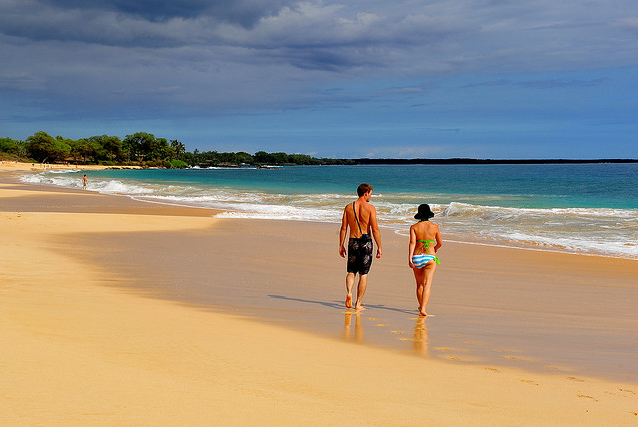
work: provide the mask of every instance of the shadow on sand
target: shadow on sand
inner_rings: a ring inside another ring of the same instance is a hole
[[[313,304],[321,305],[327,307],[340,310],[345,309],[344,303],[340,301],[338,302],[336,301],[332,302],[309,300],[289,297],[281,295],[275,295],[271,294],[266,296],[270,298]],[[366,304],[364,308],[371,309],[387,310],[404,314],[415,315],[415,310],[409,310],[391,307],[388,307],[384,305],[374,304]]]

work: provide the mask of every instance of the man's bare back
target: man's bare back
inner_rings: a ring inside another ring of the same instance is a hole
[[[348,237],[357,238],[362,237],[362,234],[370,234],[370,219],[375,210],[374,206],[361,198],[347,206],[344,210],[347,217],[347,220],[350,232]]]
[[[377,222],[376,211],[375,207],[369,203],[372,193],[372,187],[367,184],[361,184],[357,190],[359,198],[353,203],[349,203],[344,209],[339,238],[339,255],[344,258],[348,255],[346,283],[347,292],[346,307],[352,308],[352,291],[355,275],[359,273],[359,283],[355,308],[362,309],[361,301],[367,285],[367,276],[372,260],[372,236],[377,245],[376,258],[380,258],[382,254],[380,232]],[[347,236],[349,237],[347,251],[345,245]]]
[[[377,258],[380,258],[382,254],[381,246],[380,231],[377,222],[376,213],[376,209],[373,205],[369,203],[371,192],[363,195],[353,203],[349,203],[344,209],[342,224],[340,235],[340,255],[344,258],[346,253],[345,246],[345,238],[347,233],[349,238],[360,238],[363,234],[372,235],[377,245]],[[349,227],[349,233],[346,232]]]

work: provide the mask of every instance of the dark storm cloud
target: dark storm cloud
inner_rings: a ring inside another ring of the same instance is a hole
[[[542,0],[525,2],[470,0],[411,2],[352,1],[347,3],[299,2],[292,0],[247,0],[225,1],[186,0],[170,2],[109,0],[84,1],[75,0],[0,0],[0,33],[25,40],[76,42],[108,46],[162,48],[191,47],[194,57],[215,46],[239,49],[228,60],[252,63],[264,61],[283,62],[304,70],[339,71],[368,67],[417,73],[487,70],[498,67],[505,71],[544,67],[558,69],[591,61],[597,55],[619,63],[635,56],[626,41],[632,40],[635,23],[626,0],[615,0],[605,8],[598,5],[576,8],[565,2]],[[626,47],[613,50],[616,57],[609,54],[608,44],[614,41]]]
[[[55,40],[72,41],[117,46],[145,46],[154,48],[215,43],[219,42],[214,30],[217,26],[226,24],[249,30],[263,18],[275,13],[287,4],[287,0],[273,0],[268,2],[255,0],[225,1],[202,1],[198,0],[170,2],[101,0],[89,2],[77,0],[2,0],[0,4],[0,33],[37,41]]]
[[[143,1],[119,0],[94,0],[89,2],[82,0],[42,0],[42,2],[48,4],[57,9],[72,9],[109,11],[127,15],[131,15],[152,21],[164,21],[176,18],[192,19],[204,15],[209,16],[218,21],[234,23],[246,27],[251,27],[261,18],[274,13],[289,2],[273,0],[268,1],[260,0],[185,0],[165,1],[147,0]]]
[[[90,1],[82,0],[41,0],[42,3],[57,9],[74,9],[110,11],[128,14],[137,15],[146,19],[155,20],[162,20],[174,17],[182,17],[191,18],[200,14],[208,9],[211,2],[203,0],[179,1],[137,1],[115,0],[94,0]]]
[[[576,2],[568,0],[397,0],[323,0],[183,0],[179,1],[71,0],[0,0],[0,109],[6,122],[30,132],[33,118],[83,127],[87,119],[121,121],[135,127],[142,120],[170,123],[174,120],[200,118],[206,127],[210,117],[269,117],[283,117],[280,127],[297,125],[284,116],[293,110],[302,123],[311,124],[323,117],[319,132],[343,119],[342,128],[364,129],[386,120],[393,139],[396,130],[404,132],[408,141],[419,141],[419,129],[464,129],[459,120],[482,128],[487,104],[492,115],[500,112],[509,119],[513,103],[535,102],[538,112],[558,108],[546,99],[577,99],[577,95],[590,98],[578,105],[619,105],[595,98],[621,93],[623,105],[631,104],[635,78],[627,71],[604,72],[637,66],[638,8],[635,0],[608,0],[604,2]],[[445,121],[439,110],[450,112]],[[563,96],[568,89],[573,98]],[[526,116],[519,123],[529,123]]]

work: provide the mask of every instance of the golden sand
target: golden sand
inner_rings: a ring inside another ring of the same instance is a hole
[[[15,171],[19,172],[30,171],[38,172],[56,170],[101,170],[110,168],[112,166],[96,165],[86,165],[64,164],[52,164],[20,162],[3,160],[0,164],[0,171],[6,172],[7,171]],[[118,168],[125,169],[137,169],[140,167],[134,166],[118,166]]]
[[[1,258],[0,262],[0,364],[0,425],[333,425],[340,422],[361,425],[635,425],[638,421],[638,384],[598,379],[585,375],[553,374],[490,364],[466,364],[421,357],[325,337],[161,299],[140,295],[127,285],[133,278],[119,275],[79,255],[92,249],[89,245],[77,246],[83,236],[180,233],[219,236],[227,253],[241,254],[246,245],[240,235],[233,239],[238,223],[204,216],[127,213],[106,209],[101,212],[57,212],[19,209],[19,199],[67,197],[63,192],[21,190],[0,174],[0,201],[13,200],[11,210],[0,209]],[[460,258],[476,280],[484,266],[471,264],[461,245],[446,246],[447,273],[437,272],[439,281],[465,280]],[[517,272],[527,269],[525,259],[503,248],[496,286],[518,280]],[[289,273],[281,264],[260,265],[260,277],[286,277]],[[266,230],[263,236],[253,234],[261,250],[284,251]],[[373,277],[380,289],[385,274],[379,261],[378,276],[371,276],[370,303],[383,296],[385,291],[373,292]],[[333,265],[313,267],[313,272],[331,280]],[[297,223],[275,225],[283,229],[314,231],[313,227]],[[304,249],[322,260],[324,244]],[[622,280],[634,272],[630,262],[615,280]],[[387,266],[403,262],[404,253],[385,260]],[[439,296],[435,287],[433,299],[449,299],[441,287]],[[94,195],[81,193],[77,196],[90,204]],[[329,256],[336,257],[336,228],[334,239]],[[554,271],[573,271],[562,263]],[[344,289],[333,288],[339,299]],[[310,287],[300,289],[309,295],[314,291]],[[478,282],[490,290],[489,280]],[[383,248],[392,254],[392,243]],[[153,250],[143,255],[153,258]],[[547,262],[557,259],[547,255]]]

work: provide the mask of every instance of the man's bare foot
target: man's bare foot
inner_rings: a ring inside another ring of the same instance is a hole
[[[428,316],[428,314],[423,310],[419,310],[419,315],[422,316]]]
[[[359,305],[355,306],[355,310],[364,310],[365,308],[363,304],[357,304]]]
[[[351,295],[347,295],[345,302],[345,306],[348,308],[352,308],[352,297]]]

